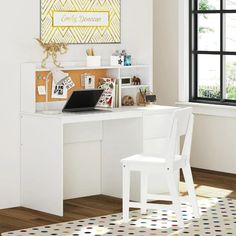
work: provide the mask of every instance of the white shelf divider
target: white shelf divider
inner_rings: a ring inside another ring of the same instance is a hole
[[[67,66],[59,68],[62,70],[88,70],[111,69],[130,69],[143,68],[147,68],[150,66],[148,65],[139,65],[123,66],[114,66],[106,65],[98,67],[94,67],[80,66],[74,66],[76,65],[70,66],[69,65]],[[36,72],[40,72],[49,71],[53,68],[41,68],[37,67],[36,70]]]
[[[144,85],[124,85],[120,88],[125,89],[136,89],[146,87],[150,87],[150,85],[146,84]]]

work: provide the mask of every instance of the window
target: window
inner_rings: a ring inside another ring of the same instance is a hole
[[[198,102],[231,105],[236,105],[236,0],[190,0],[190,16],[189,20],[190,30],[190,94],[190,102]]]

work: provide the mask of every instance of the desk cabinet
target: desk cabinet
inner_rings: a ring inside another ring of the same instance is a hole
[[[103,127],[102,121],[97,121],[99,122],[95,122],[72,124],[65,124],[64,127],[64,194],[64,199],[70,199],[94,195],[101,193],[101,145],[103,133]]]
[[[47,117],[27,115],[22,115],[21,118],[21,205],[28,208],[58,215],[63,215],[63,205],[62,203],[63,195],[63,127],[60,119]]]
[[[166,122],[176,108],[170,107],[155,106],[151,108],[128,108],[114,109],[113,112],[76,114],[44,115],[39,113],[25,114],[21,114],[21,202],[22,206],[57,215],[63,215],[63,200],[67,199],[87,196],[99,194],[103,194],[121,198],[122,180],[122,170],[120,162],[121,159],[131,155],[143,152],[150,152],[154,154],[161,153],[164,144],[163,135],[166,131]],[[162,192],[166,190],[166,185],[161,181],[157,181],[162,178],[159,176],[151,176],[150,189],[155,192]],[[131,197],[135,200],[139,198],[138,180],[139,175],[135,172],[132,178],[132,193]]]

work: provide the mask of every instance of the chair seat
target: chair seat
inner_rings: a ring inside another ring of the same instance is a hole
[[[143,167],[152,166],[156,168],[157,167],[161,167],[166,166],[167,162],[167,161],[165,158],[142,154],[137,154],[123,159],[122,158],[121,163],[126,165],[127,166],[132,167],[130,166],[141,167],[137,169],[139,169]],[[180,155],[176,155],[175,158],[174,163],[174,167],[179,168],[183,166],[184,166],[184,159],[182,159]]]

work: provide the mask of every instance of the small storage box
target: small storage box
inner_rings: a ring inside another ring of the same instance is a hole
[[[101,56],[87,56],[87,66],[90,67],[100,67],[101,65]]]
[[[110,59],[110,65],[113,66],[124,66],[124,56],[111,56]]]

